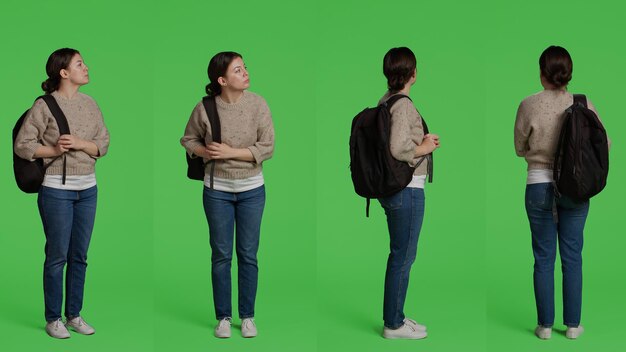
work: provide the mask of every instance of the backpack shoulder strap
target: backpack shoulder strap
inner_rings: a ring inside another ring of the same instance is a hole
[[[212,140],[217,143],[221,143],[221,126],[216,104],[215,97],[205,96],[203,99],[203,105],[207,114],[211,127],[211,132]],[[214,180],[215,160],[210,160],[209,163],[211,164],[209,176],[210,176],[209,188],[213,189]]]
[[[588,108],[586,96],[583,94],[575,94],[573,95],[574,99],[574,104],[579,104],[585,107],[586,108]]]
[[[42,99],[47,105],[54,117],[58,126],[60,135],[70,134],[69,125],[67,119],[62,110],[53,96],[48,94],[39,97],[36,99]],[[63,157],[63,165],[62,180],[62,184],[65,185],[66,179],[66,155],[64,152]],[[48,168],[58,157],[57,157],[44,166],[44,170]]]
[[[572,110],[576,105],[580,105],[587,108],[586,96],[582,94],[573,94],[573,106],[566,109],[560,132],[556,151],[554,156],[553,167],[553,173],[554,187],[556,198],[560,197],[560,192],[557,186],[558,182],[560,178],[560,173],[562,158],[562,153],[561,149],[563,148],[565,137],[568,130],[566,125],[571,117]]]
[[[211,125],[211,132],[213,141],[218,142],[216,143],[221,143],[221,128],[220,121],[215,100],[215,97],[205,96],[207,97],[203,97],[203,104],[207,114],[209,121]]]
[[[392,96],[386,100],[383,104],[384,106],[385,104],[388,108],[389,109],[399,100],[403,98],[406,98],[412,101],[410,97],[406,95],[401,94],[397,94],[397,95]]]
[[[66,134],[70,134],[69,125],[67,121],[66,117],[58,104],[56,100],[52,95],[47,94],[39,97],[36,99],[42,99],[47,105],[54,117],[58,126],[61,135]]]

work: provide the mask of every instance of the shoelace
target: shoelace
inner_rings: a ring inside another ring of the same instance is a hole
[[[409,318],[406,318],[404,319],[416,325],[418,324],[416,321]]]
[[[55,323],[54,327],[56,331],[57,330],[59,329],[59,325],[63,323],[62,322],[61,319],[58,319]]]
[[[227,328],[225,327],[230,326],[231,322],[230,319],[226,318],[223,319],[219,321],[218,329]]]
[[[68,323],[70,323],[78,327],[79,327],[86,324],[82,318],[80,316],[73,319],[68,319]],[[74,320],[75,322],[75,323],[73,322]]]
[[[246,319],[245,324],[247,328],[250,328],[250,324],[253,326],[251,327],[255,327],[255,325],[253,319]]]

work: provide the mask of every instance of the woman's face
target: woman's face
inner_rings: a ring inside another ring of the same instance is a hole
[[[66,79],[70,82],[75,85],[81,86],[89,83],[89,79],[88,68],[84,62],[82,56],[79,54],[75,54],[71,60],[69,65],[67,69],[61,70],[61,77]]]
[[[241,91],[247,89],[250,85],[250,81],[248,73],[242,58],[236,57],[230,64],[225,75],[219,78],[220,83],[223,87],[227,87],[231,89]]]

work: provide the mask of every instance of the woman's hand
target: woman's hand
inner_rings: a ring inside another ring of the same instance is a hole
[[[440,147],[439,136],[435,134],[426,134],[423,139],[421,144],[423,155],[428,154],[432,152],[436,149]]]
[[[432,139],[435,145],[435,149],[440,147],[440,145],[439,136],[435,134],[429,134],[431,133],[424,135],[424,138]]]
[[[194,154],[205,159],[211,159],[208,149],[204,146],[203,147],[202,145],[197,147],[193,150],[193,154]]]
[[[235,152],[234,154],[235,149],[227,145],[228,144],[212,142],[207,147],[208,153],[211,159],[231,159],[235,157]]]
[[[254,158],[251,152],[248,148],[234,148],[224,143],[219,143],[213,142],[206,146],[208,153],[209,159],[220,159],[224,160],[228,159],[232,159],[244,161],[254,161]]]
[[[416,146],[415,151],[415,157],[420,157],[432,153],[436,149],[440,147],[439,136],[435,134],[426,134],[423,139],[420,145]]]
[[[73,149],[74,150],[85,150],[87,147],[87,141],[83,140],[78,137],[72,135],[64,134],[59,137],[58,144],[67,150]]]
[[[99,150],[97,146],[94,142],[85,140],[82,139],[73,135],[64,134],[59,137],[58,144],[63,148],[67,150],[75,150],[82,151],[86,153],[91,156],[99,156]]]
[[[62,144],[59,143],[53,147],[53,157],[61,156],[63,154],[69,151],[69,149],[64,147]]]

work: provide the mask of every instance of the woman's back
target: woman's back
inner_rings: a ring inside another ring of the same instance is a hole
[[[528,169],[552,169],[554,156],[557,146],[561,128],[566,109],[573,104],[573,95],[565,90],[561,89],[546,89],[523,100],[518,109],[515,127],[515,144],[517,155],[524,156],[528,164]]]

